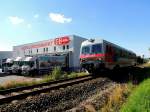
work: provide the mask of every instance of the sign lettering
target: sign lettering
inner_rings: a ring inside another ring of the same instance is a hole
[[[20,49],[24,50],[28,49],[37,48],[45,47],[55,45],[64,45],[69,43],[70,42],[70,38],[67,36],[63,36],[65,37],[56,38],[56,39],[45,42],[37,44],[30,45],[26,46],[24,46]]]

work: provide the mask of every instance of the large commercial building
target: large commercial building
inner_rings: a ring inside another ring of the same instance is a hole
[[[29,56],[46,55],[55,55],[68,54],[68,63],[69,67],[75,69],[80,67],[79,59],[80,49],[81,43],[87,39],[74,35],[68,35],[66,36],[58,37],[53,39],[41,41],[40,42],[36,42],[22,45],[16,46],[13,47],[13,57],[19,57],[17,56],[24,57]]]

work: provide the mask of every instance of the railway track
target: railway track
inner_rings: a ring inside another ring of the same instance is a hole
[[[14,88],[5,90],[1,90],[0,93],[0,105],[6,103],[8,103],[14,100],[17,100],[27,98],[25,97],[36,95],[42,93],[47,92],[51,90],[55,90],[61,88],[62,88],[73,85],[74,84],[80,83],[86,81],[93,79],[93,77],[91,76],[84,76],[76,78],[75,78],[63,80],[56,81],[44,83],[31,86],[29,86]]]

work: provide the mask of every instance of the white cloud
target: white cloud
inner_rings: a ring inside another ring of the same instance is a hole
[[[27,24],[27,28],[31,29],[30,28],[33,26],[31,24]]]
[[[24,22],[24,19],[21,18],[16,16],[10,16],[9,19],[12,24],[16,25]]]
[[[72,18],[66,18],[63,14],[55,13],[49,13],[49,18],[53,21],[59,23],[68,23],[72,21]]]
[[[32,17],[37,18],[39,18],[39,16],[40,15],[36,14]]]

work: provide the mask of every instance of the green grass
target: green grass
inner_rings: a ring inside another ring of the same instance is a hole
[[[28,86],[42,83],[53,81],[62,79],[73,78],[80,77],[85,75],[89,75],[86,73],[82,72],[80,73],[72,72],[68,74],[69,73],[63,73],[59,67],[57,67],[52,71],[53,72],[49,74],[44,76],[42,80],[38,81],[33,80],[31,81],[25,81],[22,79],[10,81],[5,82],[3,85],[0,85],[0,90],[3,90],[13,88],[24,86]]]
[[[144,81],[132,92],[127,101],[122,107],[120,111],[121,112],[150,112],[150,79],[148,79]]]
[[[47,74],[49,75],[44,76],[43,81],[43,82],[47,82],[55,80],[57,80],[61,79],[63,75],[61,74],[63,74],[60,68],[59,67],[55,67],[53,71],[52,72],[52,73]]]

